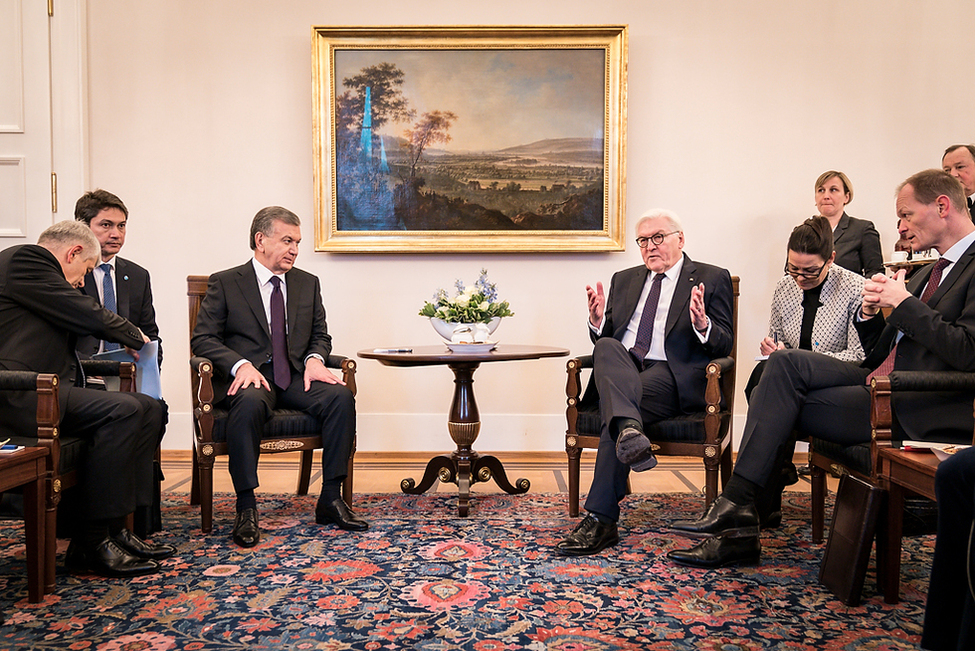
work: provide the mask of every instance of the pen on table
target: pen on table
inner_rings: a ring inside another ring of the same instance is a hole
[[[412,353],[414,349],[410,348],[395,348],[387,349],[381,348],[377,348],[372,351],[375,353]]]

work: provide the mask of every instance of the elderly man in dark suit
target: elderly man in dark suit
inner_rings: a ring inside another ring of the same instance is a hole
[[[590,334],[595,344],[593,354],[593,378],[600,397],[602,429],[592,484],[585,505],[588,514],[572,532],[555,546],[556,553],[575,556],[593,554],[620,541],[617,523],[620,513],[619,502],[625,495],[629,470],[646,471],[657,465],[650,442],[644,434],[644,424],[656,422],[678,414],[704,410],[705,366],[714,358],[729,355],[733,345],[733,293],[730,275],[725,269],[693,261],[683,253],[684,233],[678,217],[668,210],[651,210],[636,225],[637,242],[644,264],[614,274],[607,299],[601,283],[587,288]]]
[[[968,210],[974,223],[975,221],[975,145],[967,144],[955,144],[946,149],[942,159],[942,166],[943,170],[959,180],[963,187],[967,200]]]
[[[237,496],[237,510],[232,539],[241,547],[252,547],[261,539],[254,490],[258,485],[257,466],[263,429],[272,409],[280,407],[301,410],[314,415],[322,426],[322,491],[316,509],[316,523],[333,523],[346,530],[363,531],[369,524],[355,514],[340,496],[340,487],[345,477],[355,431],[354,397],[348,387],[323,365],[331,350],[318,278],[293,267],[301,238],[300,221],[295,214],[281,207],[267,207],[258,212],[251,225],[250,246],[255,256],[246,264],[211,275],[191,342],[193,353],[209,358],[215,365],[215,398],[228,408],[229,468]]]
[[[781,460],[782,451],[794,428],[818,438],[849,445],[871,441],[869,379],[896,370],[975,371],[975,226],[968,215],[963,188],[955,178],[940,170],[929,170],[913,175],[899,186],[896,201],[899,231],[916,251],[934,248],[942,255],[939,261],[924,268],[905,285],[903,270],[892,277],[876,275],[866,282],[857,327],[867,357],[860,366],[807,351],[787,350],[774,352],[751,399],[735,470],[724,490],[701,519],[677,523],[674,528],[707,539],[689,550],[672,550],[667,556],[676,562],[699,568],[760,561],[759,535],[760,516],[755,505]],[[972,432],[974,425],[970,398],[961,400],[957,394],[915,395],[895,395],[900,436],[912,439],[954,440],[958,431]],[[882,307],[892,310],[885,324]]]
[[[85,275],[83,291],[107,308],[132,322],[150,339],[158,342],[158,364],[162,364],[162,345],[155,316],[149,272],[139,265],[118,255],[125,242],[129,212],[120,197],[101,189],[95,189],[79,198],[75,206],[75,219],[88,225],[98,240],[100,247],[100,259],[93,270]],[[156,479],[155,496],[151,506],[137,509],[134,518],[134,531],[140,535],[150,534],[162,528],[159,483],[163,480],[161,468],[157,462],[153,467]],[[118,344],[87,335],[78,338],[78,352],[84,359],[98,353],[119,348]],[[165,435],[165,424],[168,420],[168,406],[161,400],[164,427],[161,436]],[[138,352],[130,350],[137,359]]]
[[[124,528],[125,515],[152,501],[152,458],[163,423],[159,402],[139,394],[98,391],[85,388],[76,352],[76,337],[89,334],[136,349],[149,339],[131,323],[76,290],[98,259],[98,242],[86,225],[65,220],[43,231],[36,245],[12,246],[0,254],[0,368],[58,374],[60,381],[61,428],[88,441],[81,477],[83,527],[72,537],[66,561],[70,569],[117,577],[127,577],[156,572],[159,560],[174,553],[172,546],[147,543]],[[0,396],[0,430],[23,437],[36,429],[36,394],[32,392],[3,392]]]

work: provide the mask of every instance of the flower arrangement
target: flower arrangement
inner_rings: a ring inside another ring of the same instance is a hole
[[[440,319],[449,323],[489,323],[493,318],[514,316],[507,301],[499,301],[496,286],[488,281],[486,269],[482,269],[479,277],[473,286],[467,288],[462,280],[457,280],[455,284],[456,294],[449,298],[447,291],[441,288],[435,294],[432,302],[427,301],[419,312],[421,316]]]

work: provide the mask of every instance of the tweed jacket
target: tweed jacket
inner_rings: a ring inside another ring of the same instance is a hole
[[[855,316],[861,304],[861,294],[864,284],[864,277],[832,263],[823,282],[820,298],[820,303],[812,329],[812,350],[845,361],[861,363],[865,356],[855,324]],[[804,293],[791,276],[786,275],[778,281],[773,296],[769,324],[769,337],[776,338],[788,348],[798,348],[804,311],[802,303]]]

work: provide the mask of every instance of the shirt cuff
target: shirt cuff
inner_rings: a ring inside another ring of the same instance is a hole
[[[695,326],[694,330],[698,337],[701,343],[704,343],[708,340],[712,326],[712,324],[709,317],[706,317],[707,321],[707,326],[704,332],[698,331]]]

